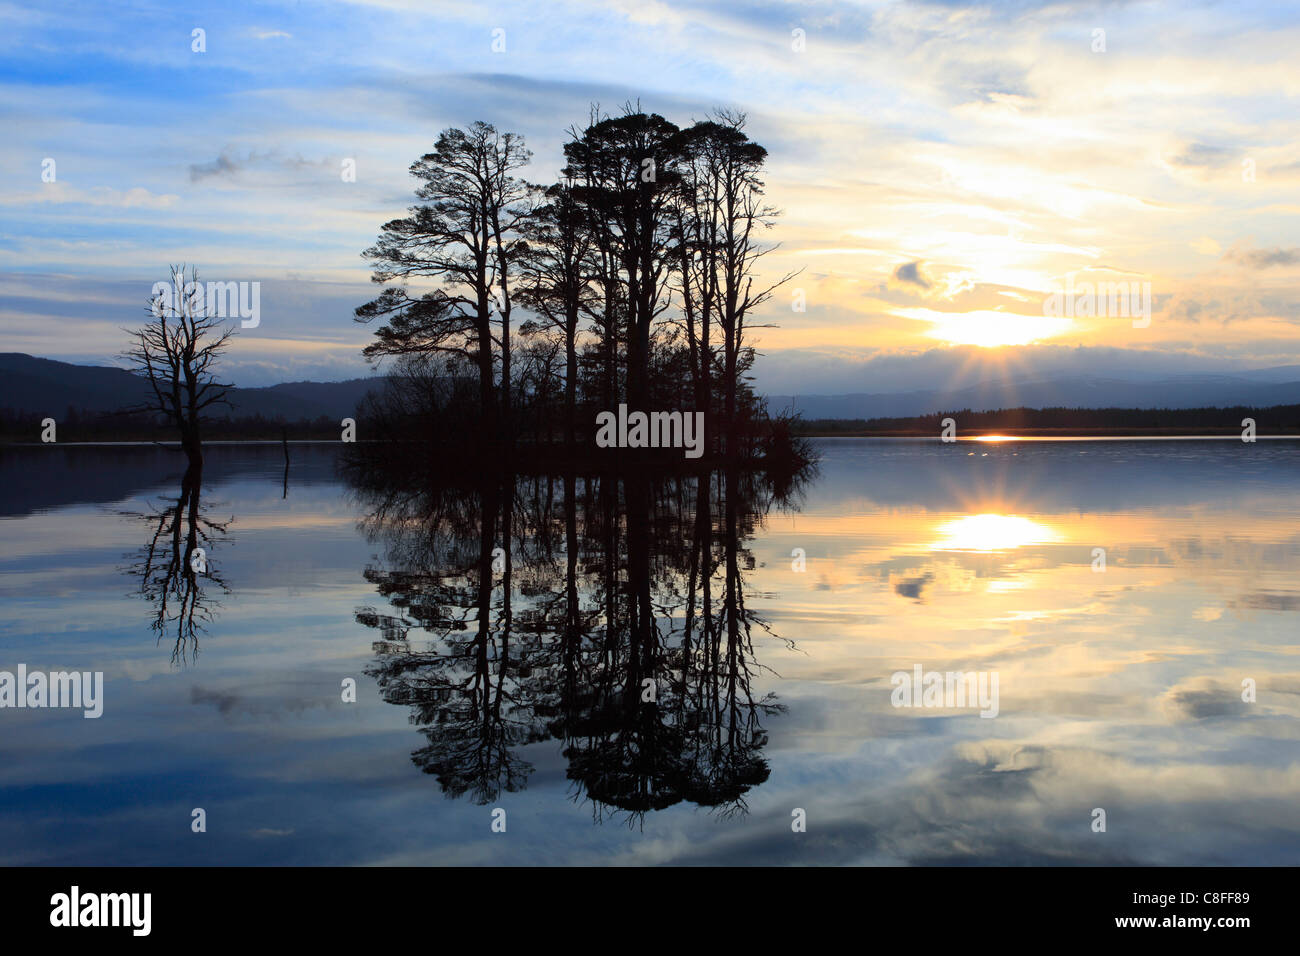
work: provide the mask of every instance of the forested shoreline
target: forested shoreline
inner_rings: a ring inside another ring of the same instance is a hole
[[[866,419],[776,419],[766,427],[770,433],[787,428],[792,437],[826,437],[856,435],[933,437],[941,433],[943,418],[954,418],[959,432],[1000,433],[1031,436],[1132,436],[1241,434],[1243,418],[1255,419],[1258,435],[1300,435],[1300,404],[1263,407],[1241,406],[1176,409],[1093,408],[1027,408],[949,411],[919,416],[885,417]],[[206,425],[205,440],[217,441],[339,440],[339,422],[328,417],[294,420],[253,416],[212,419]],[[168,425],[156,423],[150,415],[110,415],[70,410],[60,420],[60,441],[119,441],[176,442]],[[31,416],[0,408],[0,443],[23,443],[38,440]],[[526,449],[535,444],[530,438],[516,447]]]
[[[1176,409],[1029,407],[976,411],[965,409],[915,416],[862,419],[836,419],[794,420],[793,431],[803,437],[863,435],[886,437],[927,437],[940,435],[945,419],[953,419],[958,434],[995,432],[1027,436],[1094,436],[1229,435],[1240,435],[1245,418],[1254,420],[1257,435],[1300,435],[1300,404],[1265,407],[1236,406]]]

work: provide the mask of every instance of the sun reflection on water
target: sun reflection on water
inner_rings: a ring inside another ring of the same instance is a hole
[[[933,551],[988,552],[1006,551],[1030,545],[1049,543],[1061,540],[1061,535],[1045,524],[1020,516],[985,513],[947,521],[937,527],[938,537],[930,546]]]

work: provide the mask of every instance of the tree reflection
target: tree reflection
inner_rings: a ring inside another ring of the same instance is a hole
[[[361,530],[382,548],[382,560],[364,571],[386,605],[357,609],[356,620],[379,631],[371,674],[389,703],[406,705],[428,744],[412,754],[417,767],[436,776],[445,793],[484,804],[525,786],[533,767],[520,753],[530,743],[558,740],[577,799],[590,801],[597,820],[618,814],[633,825],[649,812],[685,801],[727,814],[746,811],[745,794],[768,778],[763,719],[783,709],[772,695],[755,697],[755,633],[768,627],[746,604],[745,574],[755,564],[744,544],[771,507],[786,504],[794,485],[785,486],[781,500],[762,476],[737,470],[681,475],[500,475],[452,485],[356,464],[349,477],[366,511]]]
[[[151,627],[160,645],[166,640],[172,643],[171,659],[174,665],[183,665],[196,658],[199,650],[199,636],[213,619],[218,603],[208,592],[209,586],[228,594],[230,589],[211,563],[212,547],[226,539],[229,522],[216,522],[205,515],[201,504],[202,466],[191,465],[185,472],[176,499],[167,498],[165,507],[154,507],[148,513],[122,512],[125,516],[138,519],[150,529],[146,543],[132,555],[133,561],[125,571],[140,579],[138,593],[156,607]]]

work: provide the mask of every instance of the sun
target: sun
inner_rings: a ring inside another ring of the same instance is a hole
[[[897,313],[907,318],[932,323],[925,335],[951,345],[970,345],[986,348],[1025,345],[1064,334],[1075,327],[1071,318],[1021,314],[990,310],[980,310],[959,313],[920,308],[901,309]]]

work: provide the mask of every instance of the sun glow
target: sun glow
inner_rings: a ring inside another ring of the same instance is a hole
[[[1071,318],[1020,314],[989,310],[980,310],[961,313],[952,313],[919,308],[897,310],[899,314],[907,318],[931,323],[932,328],[925,333],[928,337],[954,345],[971,345],[988,348],[1025,345],[1069,332],[1076,327]]]
[[[986,513],[948,521],[936,529],[939,536],[931,546],[933,551],[987,552],[1006,551],[1030,545],[1060,541],[1060,535],[1048,526],[1024,517]]]

